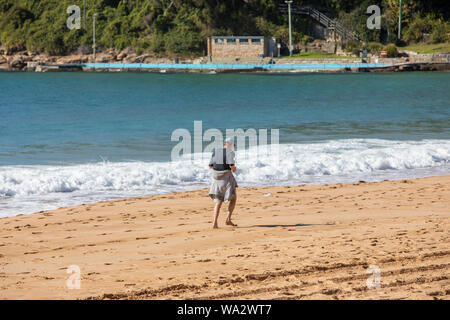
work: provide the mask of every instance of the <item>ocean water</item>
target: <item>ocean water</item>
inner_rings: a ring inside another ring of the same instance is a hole
[[[74,73],[0,73],[0,217],[118,198],[187,190],[208,186],[210,177],[207,165],[210,156],[192,160],[186,154],[183,160],[171,161],[171,151],[179,141],[170,141],[174,130],[182,128],[194,135],[194,121],[202,121],[202,130],[217,128],[223,132],[227,129],[279,129],[279,158],[273,153],[258,155],[254,147],[237,152],[237,179],[240,186],[306,184],[322,184],[363,180],[371,181],[450,174],[450,73],[334,74],[259,75],[227,74]]]

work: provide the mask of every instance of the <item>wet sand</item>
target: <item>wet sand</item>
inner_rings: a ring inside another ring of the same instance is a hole
[[[226,206],[222,209],[218,230],[212,230],[212,203],[205,189],[194,191],[104,202],[0,219],[0,299],[450,299],[450,175],[418,179],[342,185],[240,188],[234,220],[238,227],[225,226]],[[67,267],[76,264],[81,270],[81,289],[68,289],[66,283],[68,278]],[[378,266],[380,273],[380,289],[368,289],[369,266]]]

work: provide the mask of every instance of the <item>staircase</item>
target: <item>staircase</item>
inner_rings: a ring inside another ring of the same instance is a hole
[[[350,30],[346,28],[339,23],[333,20],[324,14],[317,10],[311,7],[307,6],[303,6],[291,5],[291,13],[294,14],[307,16],[313,19],[319,23],[323,26],[330,30],[335,30],[337,34],[339,34],[343,39],[348,40],[354,40],[358,41],[360,40],[359,36]],[[288,13],[288,4],[280,4],[278,8],[280,12],[284,13]]]

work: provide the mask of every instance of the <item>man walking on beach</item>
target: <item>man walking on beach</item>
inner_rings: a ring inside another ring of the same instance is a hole
[[[228,210],[228,216],[226,220],[226,225],[238,226],[231,221],[232,214],[235,207],[237,197],[236,193],[237,183],[232,172],[236,172],[235,161],[235,154],[233,150],[234,144],[234,138],[226,138],[223,148],[218,148],[214,149],[209,165],[209,168],[213,170],[213,179],[209,194],[214,201],[215,202],[213,228],[218,228],[217,222],[221,206],[225,202],[229,201]]]

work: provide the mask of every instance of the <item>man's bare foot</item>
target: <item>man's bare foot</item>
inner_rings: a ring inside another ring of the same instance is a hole
[[[218,229],[218,225],[216,224],[217,225],[213,225],[213,229]]]
[[[231,220],[227,220],[226,223],[227,225],[236,226],[238,225],[236,224],[234,224]]]

